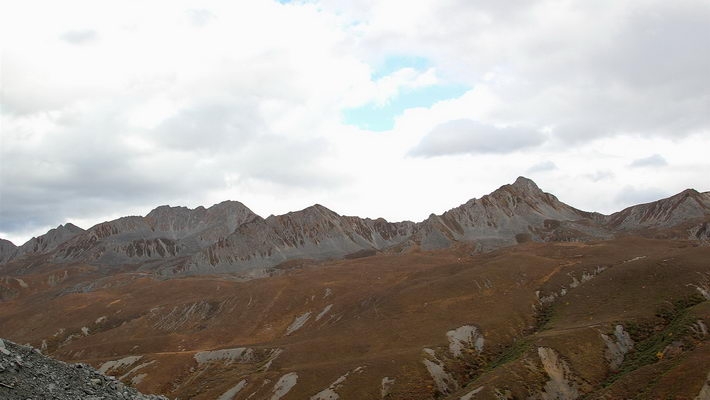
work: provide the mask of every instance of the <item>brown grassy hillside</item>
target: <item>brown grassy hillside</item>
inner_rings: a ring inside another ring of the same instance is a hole
[[[710,325],[710,303],[706,297],[710,278],[710,249],[694,242],[629,238],[585,243],[527,243],[484,254],[474,254],[466,245],[440,251],[388,254],[322,263],[294,263],[275,276],[244,281],[231,276],[207,276],[162,280],[135,271],[109,275],[94,267],[80,265],[45,268],[43,273],[3,278],[0,282],[0,336],[22,343],[29,343],[62,360],[87,362],[145,391],[182,399],[309,399],[507,399],[627,399],[692,399],[700,394],[710,369],[710,345],[706,326]]]

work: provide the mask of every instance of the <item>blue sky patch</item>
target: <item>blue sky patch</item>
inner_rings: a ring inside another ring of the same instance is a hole
[[[392,56],[388,57],[379,65],[375,69],[372,75],[372,80],[377,80],[394,72],[404,68],[412,68],[419,71],[424,71],[433,65],[427,58],[416,56],[407,56],[401,55],[399,56]]]
[[[439,101],[460,97],[471,88],[463,85],[446,84],[442,85],[436,85],[413,89],[404,89],[394,98],[387,103],[381,106],[374,103],[370,103],[357,108],[347,109],[342,112],[344,123],[350,125],[363,129],[375,131],[384,131],[392,129],[394,126],[395,117],[399,116],[407,109],[419,107],[428,107]]]
[[[429,107],[437,102],[462,96],[462,95],[471,88],[460,84],[446,83],[417,88],[402,88],[396,96],[383,105],[369,103],[360,107],[343,110],[342,114],[344,123],[363,129],[375,131],[385,131],[394,128],[394,119],[408,109],[419,107]],[[412,68],[422,73],[433,66],[432,62],[424,57],[408,55],[397,55],[388,57],[374,68],[371,79],[376,81],[404,68]]]

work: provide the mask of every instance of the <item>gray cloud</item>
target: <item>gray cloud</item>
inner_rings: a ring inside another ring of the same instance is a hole
[[[550,171],[558,169],[557,165],[553,162],[548,160],[547,161],[543,161],[536,164],[530,167],[527,171],[529,173]]]
[[[616,202],[625,207],[633,205],[651,202],[664,198],[669,197],[669,194],[665,191],[658,188],[637,188],[628,184],[619,191],[615,198]]]
[[[202,27],[208,24],[215,16],[210,10],[204,9],[191,9],[186,11],[189,18],[193,25],[198,27]]]
[[[60,36],[61,39],[71,44],[80,45],[88,43],[94,41],[98,38],[98,34],[95,30],[87,29],[82,30],[71,30],[63,33]]]
[[[200,194],[227,189],[226,175],[237,175],[243,180],[255,179],[293,188],[335,187],[345,181],[319,165],[320,159],[327,153],[328,145],[324,139],[307,140],[276,136],[267,132],[257,113],[245,111],[249,108],[237,103],[198,105],[177,113],[153,130],[137,130],[121,120],[117,103],[101,108],[90,115],[58,115],[54,132],[47,135],[29,134],[25,140],[35,146],[16,146],[15,151],[3,151],[0,172],[0,232],[29,232],[43,227],[64,224],[72,215],[89,219],[115,214],[117,210],[136,209],[148,210],[160,204],[190,204],[205,198]],[[156,148],[136,148],[129,139],[137,135]]]
[[[318,160],[326,154],[328,148],[326,140],[320,139],[302,140],[288,139],[272,135],[266,135],[259,138],[244,151],[240,161],[240,169],[245,177],[263,180],[281,185],[302,187],[306,188],[323,187],[335,188],[340,185],[346,184],[345,177],[337,176],[326,168],[319,165]]]
[[[611,1],[575,2],[520,1],[513,5],[506,2],[494,5],[487,1],[473,2],[461,0],[446,3],[413,24],[417,30],[401,35],[385,26],[372,27],[363,40],[379,54],[404,49],[414,49],[434,62],[439,70],[475,87],[483,85],[498,98],[500,106],[490,111],[489,119],[513,124],[522,122],[529,126],[552,127],[552,136],[567,144],[588,142],[595,139],[632,133],[644,136],[684,137],[710,129],[710,73],[710,3],[705,0],[628,2]],[[558,17],[548,20],[540,16],[547,12]]]
[[[398,172],[406,162],[424,171],[438,164],[426,157],[463,153],[496,155],[525,150],[529,160],[554,159],[579,145],[600,148],[598,139],[623,135],[654,153],[648,138],[663,137],[674,139],[664,154],[675,159],[684,143],[703,142],[710,131],[710,4],[705,0],[684,0],[679,2],[606,0],[579,2],[464,0],[415,2],[411,13],[396,15],[375,0],[322,0],[281,6],[271,1],[255,9],[239,4],[215,10],[147,7],[145,18],[134,19],[123,7],[115,6],[116,13],[87,13],[84,26],[98,26],[101,30],[54,31],[56,25],[32,26],[24,23],[36,12],[31,5],[10,26],[15,38],[2,60],[2,145],[0,149],[0,232],[16,232],[65,222],[68,215],[89,218],[166,204],[206,204],[207,192],[222,196],[228,179],[241,180],[281,197],[292,188],[339,188],[344,179],[329,170],[353,176],[353,187],[367,193],[366,174],[388,177],[386,171],[373,172],[378,163],[357,163],[334,142],[347,135],[329,118],[350,102],[369,74],[366,62],[404,54],[425,59],[443,81],[475,88],[469,95],[437,104],[431,111],[422,108],[401,114],[402,119],[420,117],[423,122],[472,117],[514,128],[499,128],[465,118],[437,125],[408,154],[417,160],[386,159]],[[679,176],[690,184],[708,162],[693,153],[694,170],[671,169],[617,192],[628,176],[639,175],[622,160],[613,165],[595,155],[584,173],[567,178],[549,174],[557,183],[581,178],[599,182],[592,195],[577,189],[579,199],[613,198],[622,205],[657,199],[666,193],[645,186],[672,187]],[[57,21],[77,20],[64,8],[56,6]],[[659,158],[631,161],[632,166],[661,165]],[[352,163],[352,167],[328,168],[325,159]],[[530,167],[530,171],[549,171],[554,165],[544,162]],[[558,154],[535,154],[535,147],[550,140],[544,149]],[[174,106],[175,114],[160,122],[155,119]],[[165,37],[174,37],[179,46],[163,46]],[[465,165],[475,167],[478,157],[467,157]],[[293,35],[271,35],[279,29],[290,31]],[[397,152],[397,142],[381,143]],[[519,126],[545,129],[545,134]],[[502,173],[491,171],[491,180]],[[252,26],[242,21],[259,21]]]
[[[233,152],[245,146],[253,139],[267,129],[256,108],[259,103],[240,101],[202,103],[194,104],[162,122],[155,130],[154,135],[164,145],[180,150],[190,151],[201,150],[213,152]]]
[[[202,191],[222,184],[222,176],[211,171],[194,167],[201,157],[181,153],[153,155],[149,152],[139,151],[127,145],[124,139],[129,130],[120,123],[101,124],[101,118],[88,120],[84,118],[69,126],[41,139],[41,146],[22,148],[3,154],[0,191],[2,202],[0,209],[0,231],[8,232],[33,230],[43,226],[55,226],[66,221],[69,216],[90,217],[113,214],[117,210],[144,206],[148,207],[184,197],[192,191]],[[29,136],[28,140],[37,140]]]
[[[420,143],[411,150],[409,154],[413,156],[430,157],[436,156],[468,153],[472,154],[487,153],[508,153],[525,148],[536,146],[544,142],[545,138],[543,134],[534,130],[514,127],[500,128],[468,119],[463,119],[446,122],[437,126],[422,139]]]
[[[586,177],[594,182],[597,182],[614,178],[614,173],[610,171],[606,170],[598,170],[596,172],[584,175]]]
[[[657,167],[666,166],[667,162],[664,157],[658,154],[653,154],[651,156],[634,160],[630,164],[631,167]]]

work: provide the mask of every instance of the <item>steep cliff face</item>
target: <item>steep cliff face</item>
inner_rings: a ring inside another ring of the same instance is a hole
[[[553,232],[565,224],[575,221],[575,226],[581,233],[585,232],[594,237],[603,237],[607,235],[603,230],[594,227],[594,221],[598,218],[595,214],[581,211],[562,203],[554,196],[541,190],[533,181],[520,176],[513,184],[503,186],[492,193],[479,199],[473,199],[462,205],[446,212],[439,216],[433,214],[419,225],[414,237],[424,249],[446,248],[456,241],[474,241],[484,248],[493,248],[530,240],[543,241],[550,238]]]
[[[332,258],[337,258],[366,249],[382,249],[401,242],[411,235],[414,226],[413,222],[390,223],[382,219],[373,220],[342,216],[320,205],[314,205],[303,210],[279,216],[271,216],[265,219],[257,217],[237,228],[235,232],[192,257],[188,267],[192,271],[211,270],[230,271],[254,267],[268,267],[290,259],[302,258],[318,260]]]
[[[710,192],[701,193],[692,189],[688,189],[676,195],[649,203],[632,206],[606,217],[606,225],[616,230],[626,231],[643,228],[656,227],[662,227],[666,228],[681,224],[689,220],[700,219],[710,216]]]

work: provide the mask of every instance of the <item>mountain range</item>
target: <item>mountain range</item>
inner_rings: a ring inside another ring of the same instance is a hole
[[[60,226],[18,247],[8,241],[0,239],[0,263],[20,263],[31,259],[60,264],[81,262],[112,267],[131,267],[158,272],[168,276],[190,274],[243,272],[254,269],[266,269],[297,259],[322,260],[355,257],[376,252],[406,252],[414,249],[429,250],[447,248],[461,244],[473,245],[479,251],[487,251],[527,241],[580,241],[606,239],[625,233],[659,235],[659,229],[680,238],[707,239],[710,234],[707,222],[710,211],[710,192],[702,193],[689,189],[671,197],[646,204],[636,205],[610,215],[581,211],[558,200],[554,195],[544,192],[530,179],[519,177],[516,181],[478,199],[473,199],[440,215],[432,214],[422,222],[389,222],[381,218],[373,219],[340,215],[319,204],[287,214],[262,218],[238,201],[226,201],[207,208],[194,208],[160,206],[144,217],[129,216],[98,224],[86,230],[69,223]]]
[[[8,345],[0,370],[0,398],[28,398],[37,389],[65,395],[124,385],[172,399],[217,400],[302,400],[374,399],[385,400],[531,400],[710,399],[710,194],[688,189],[673,196],[606,215],[575,209],[523,177],[484,196],[420,222],[394,222],[340,215],[320,205],[278,216],[260,217],[239,202],[227,201],[208,208],[158,207],[145,216],[128,216],[84,229],[66,223],[18,247],[0,239],[0,337],[36,348]],[[89,364],[113,379],[92,374],[88,381],[71,382],[71,369],[56,369],[63,383],[58,387],[42,365],[56,365],[35,352],[67,362]],[[40,386],[26,384],[22,377],[35,377]],[[17,352],[29,355],[16,363]]]

